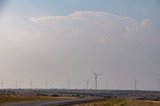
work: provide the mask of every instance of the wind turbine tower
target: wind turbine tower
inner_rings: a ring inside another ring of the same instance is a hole
[[[18,83],[17,80],[15,84],[17,90],[18,87]]]
[[[109,88],[109,83],[107,81],[106,86],[106,90],[110,89]]]
[[[3,89],[4,82],[2,80],[1,83],[1,89]]]
[[[81,85],[82,85],[80,81],[79,85],[79,89],[81,89]]]
[[[95,76],[95,80],[94,78],[95,82],[95,88],[97,91],[97,82],[98,76],[102,75],[103,74],[98,74],[92,70],[92,71]]]
[[[33,84],[32,80],[30,83],[30,89],[32,89]]]
[[[48,89],[48,81],[45,82],[46,89]]]
[[[136,91],[137,89],[137,83],[140,82],[136,80],[134,81],[135,89]]]
[[[70,86],[71,82],[69,80],[68,85],[68,89],[70,89]]]
[[[88,81],[85,81],[87,86],[87,90],[89,85],[89,80],[87,80]]]
[[[160,79],[158,79],[159,90],[160,92]]]

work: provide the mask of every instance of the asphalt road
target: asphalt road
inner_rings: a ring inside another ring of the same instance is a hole
[[[26,102],[15,103],[0,105],[3,106],[65,106],[77,104],[82,103],[91,102],[103,99],[101,98],[86,98],[82,99],[78,99],[68,100],[54,101],[40,101]]]

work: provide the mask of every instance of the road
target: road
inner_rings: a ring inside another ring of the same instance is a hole
[[[102,98],[85,98],[83,99],[78,99],[68,100],[54,101],[39,101],[27,102],[23,102],[15,103],[0,105],[3,106],[65,106],[77,104],[82,103],[91,102],[99,100],[102,100]]]

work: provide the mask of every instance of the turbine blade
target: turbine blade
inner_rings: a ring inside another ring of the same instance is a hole
[[[97,75],[93,70],[91,71],[95,74],[93,75]]]
[[[103,74],[97,74],[97,76],[101,75]]]

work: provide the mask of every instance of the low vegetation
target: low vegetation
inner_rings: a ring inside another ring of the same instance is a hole
[[[129,100],[126,106],[160,106],[160,101],[144,100]]]
[[[77,106],[160,106],[160,101],[155,101],[141,100],[133,100],[129,99],[131,100],[125,99],[113,98],[111,99],[104,100],[102,101],[98,101],[90,103],[81,104],[79,105],[74,105]]]
[[[127,101],[125,99],[121,99],[113,98],[114,99],[110,99],[99,101],[94,102],[90,103],[82,104],[76,106],[125,106],[126,103],[127,105]]]

